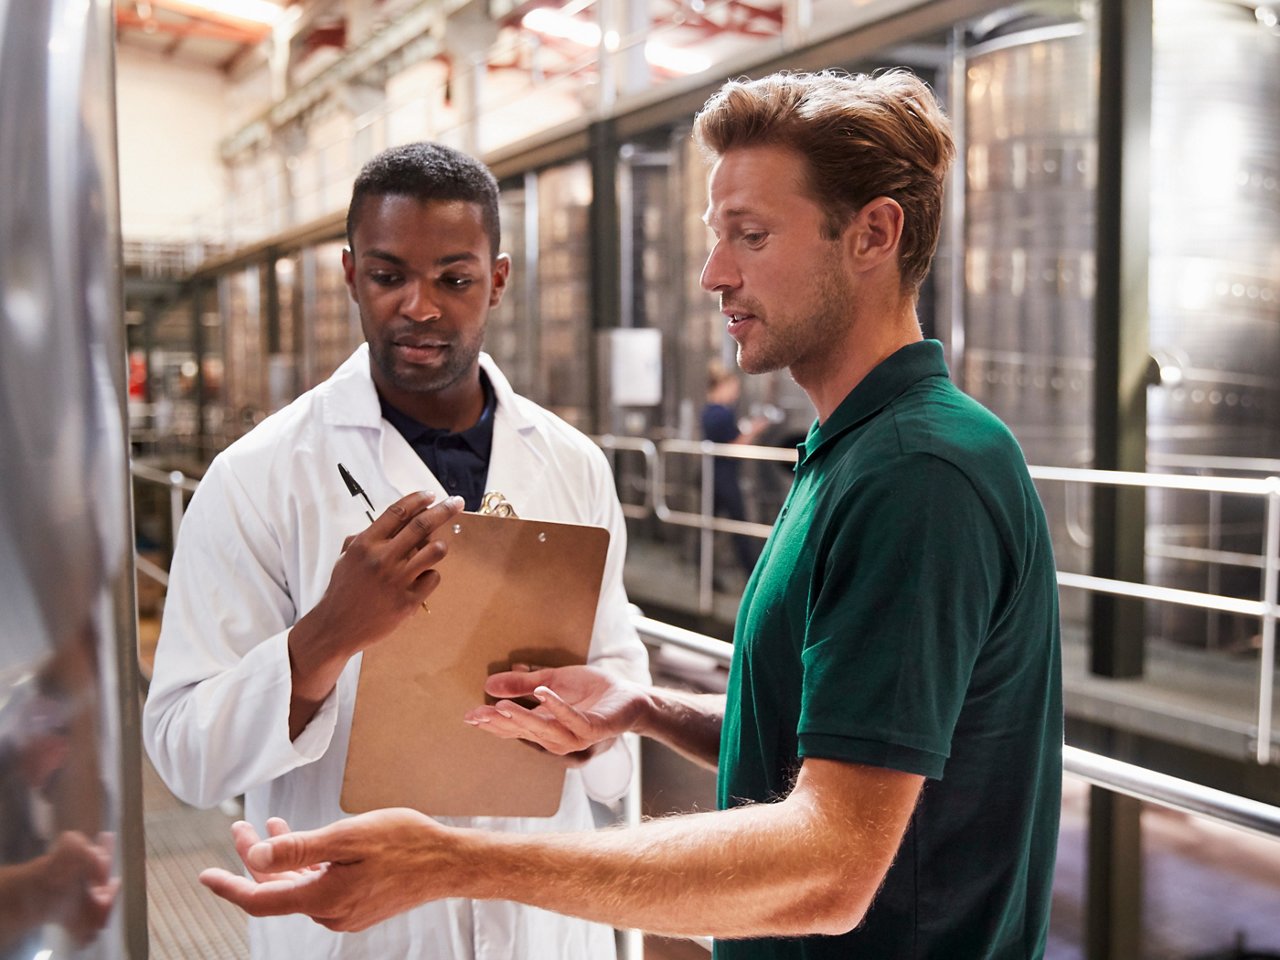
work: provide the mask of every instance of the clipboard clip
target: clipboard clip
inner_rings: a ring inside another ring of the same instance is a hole
[[[491,491],[484,494],[478,511],[479,515],[489,515],[507,518],[516,518],[516,514],[512,505],[500,492]]]

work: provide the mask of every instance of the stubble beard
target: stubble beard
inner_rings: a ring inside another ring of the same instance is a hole
[[[776,370],[820,364],[846,332],[848,313],[853,294],[850,284],[833,257],[831,262],[819,266],[817,278],[804,302],[789,310],[775,324],[761,317],[753,342],[748,349],[741,341],[737,346],[737,361],[740,368],[748,374],[768,373]]]
[[[467,376],[476,364],[482,348],[484,328],[474,340],[466,341],[458,339],[451,340],[442,365],[432,367],[404,364],[397,364],[394,345],[388,336],[369,343],[371,360],[387,383],[395,389],[409,393],[425,394],[443,391],[455,385]]]

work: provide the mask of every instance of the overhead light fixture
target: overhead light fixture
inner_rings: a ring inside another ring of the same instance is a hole
[[[174,5],[180,9],[183,6],[197,9],[211,14],[269,25],[273,25],[284,17],[285,11],[280,5],[264,0],[181,0],[180,4]]]
[[[645,58],[652,65],[677,74],[689,74],[698,73],[708,69],[712,62],[709,56],[684,48],[671,47],[652,40],[645,42]]]
[[[543,35],[564,39],[585,47],[600,47],[602,34],[597,24],[580,20],[559,10],[542,7],[529,11],[520,21],[524,28]],[[650,64],[673,73],[690,74],[707,70],[711,65],[711,57],[683,48],[673,47],[651,40],[644,43],[645,60]],[[617,34],[612,30],[605,36],[606,48],[612,52],[616,50],[619,42]]]
[[[601,34],[599,27],[593,23],[581,21],[558,10],[540,7],[529,11],[520,21],[526,29],[545,35],[565,39],[583,46],[596,47],[600,44]]]

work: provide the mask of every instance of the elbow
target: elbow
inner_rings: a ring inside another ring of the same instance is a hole
[[[807,931],[811,934],[830,936],[843,935],[857,928],[863,921],[870,903],[869,899],[850,897],[843,891],[831,891],[825,902],[818,904],[812,918],[812,929]]]
[[[786,935],[799,936],[819,935],[824,936],[838,936],[852,931],[862,923],[871,904],[878,885],[868,886],[867,876],[851,875],[850,871],[834,868],[826,870],[816,871],[806,884],[806,888],[783,919],[783,926],[787,927]]]

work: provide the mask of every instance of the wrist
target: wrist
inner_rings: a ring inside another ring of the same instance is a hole
[[[639,703],[639,709],[632,727],[632,731],[644,737],[654,738],[660,722],[663,711],[658,688],[648,686],[640,688]]]
[[[314,628],[314,617],[309,613],[297,622],[288,634],[286,642],[292,685],[292,699],[317,704],[323,701],[333,689],[345,664],[326,654],[323,642],[323,633]]]

